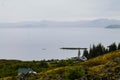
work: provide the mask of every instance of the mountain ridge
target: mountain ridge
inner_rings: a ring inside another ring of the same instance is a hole
[[[40,21],[28,21],[24,22],[12,23],[0,23],[0,28],[29,28],[33,27],[31,28],[40,27],[104,27],[115,24],[118,25],[120,25],[120,20],[106,19],[97,19],[93,20],[87,20],[73,21],[51,21],[47,20],[49,21],[46,20],[38,22]]]

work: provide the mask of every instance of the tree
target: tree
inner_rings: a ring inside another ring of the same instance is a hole
[[[90,58],[97,57],[98,56],[106,53],[106,51],[105,47],[101,44],[96,45],[98,46],[94,45],[93,45],[92,49],[90,46],[89,57]]]
[[[99,44],[98,44],[96,48],[97,54],[97,55],[101,55],[105,53],[105,48],[101,43]]]
[[[85,49],[83,53],[83,57],[84,56],[87,58],[89,58],[89,55],[87,50]]]
[[[116,43],[111,44],[109,47],[108,45],[109,49],[109,52],[117,50],[117,46]]]

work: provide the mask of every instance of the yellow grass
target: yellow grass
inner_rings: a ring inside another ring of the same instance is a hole
[[[83,65],[90,66],[95,66],[104,64],[112,60],[117,57],[120,57],[120,50],[117,50],[117,51],[106,54],[100,56],[89,60],[85,62],[79,64]]]

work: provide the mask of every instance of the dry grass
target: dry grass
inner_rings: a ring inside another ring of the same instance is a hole
[[[119,57],[120,57],[120,50],[116,50],[118,51],[111,52],[100,56],[89,60],[85,62],[79,63],[82,65],[89,66],[90,67],[99,65],[103,65],[110,61],[112,61],[114,58]]]
[[[6,77],[4,78],[0,78],[0,80],[12,80],[12,78],[10,77]]]
[[[98,77],[107,75],[106,74],[101,72],[104,71],[108,69],[110,69],[114,71],[114,68],[119,65],[120,65],[120,64],[118,64],[115,62],[113,62],[113,58],[114,59],[118,57],[120,57],[120,50],[116,50],[118,51],[111,52],[100,56],[89,60],[85,62],[80,63],[80,65],[82,65],[86,68],[87,68],[88,71],[90,75],[94,75]]]
[[[80,65],[84,66],[84,68],[88,70],[88,74],[91,75],[97,76],[98,77],[107,75],[101,72],[104,71],[109,68],[113,69],[113,71],[115,67],[119,65],[120,65],[120,64],[118,64],[115,62],[113,62],[113,59],[117,58],[115,57],[120,57],[120,50],[116,50],[118,51],[111,52],[97,57],[84,62],[80,62],[80,63],[73,66],[60,67],[49,70],[48,71],[39,73],[39,74],[44,75],[51,74],[51,72],[54,76],[54,73],[58,73],[66,71],[72,68],[75,68],[77,66],[82,66]]]

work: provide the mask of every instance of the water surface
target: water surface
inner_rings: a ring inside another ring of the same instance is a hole
[[[29,60],[33,60],[50,59],[64,59],[77,56],[77,51],[71,51],[61,50],[58,48],[65,47],[85,47],[89,48],[91,43],[91,45],[94,44],[101,43],[107,46],[108,45],[114,42],[118,43],[119,41],[120,43],[120,29],[113,29],[95,28],[0,28],[0,58],[3,59],[12,59]]]

